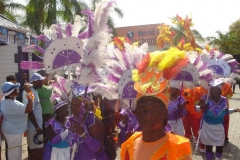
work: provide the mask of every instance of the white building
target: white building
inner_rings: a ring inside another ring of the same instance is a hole
[[[2,15],[0,13],[0,27],[2,27],[8,29],[8,44],[4,44],[0,42],[0,85],[1,85],[6,81],[6,77],[9,75],[14,75],[18,78],[16,79],[23,78],[19,75],[21,75],[19,65],[19,63],[14,63],[21,59],[22,47],[15,44],[14,43],[14,37],[16,32],[22,33],[25,35],[30,30],[25,29],[17,24],[8,19]],[[0,39],[2,35],[2,34],[0,31]],[[28,57],[28,53],[26,53],[26,57]],[[1,91],[0,91],[1,94],[3,92]]]

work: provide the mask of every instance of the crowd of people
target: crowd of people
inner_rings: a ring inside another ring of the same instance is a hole
[[[44,70],[40,70],[38,73],[34,73],[30,78],[29,82],[22,83],[22,102],[18,101],[20,84],[17,81],[15,76],[11,75],[6,78],[6,82],[2,86],[1,114],[3,119],[1,125],[1,131],[6,143],[6,159],[13,160],[22,159],[22,138],[25,131],[27,137],[28,147],[28,160],[70,159],[71,156],[76,160],[88,160],[96,158],[101,160],[114,159],[116,150],[110,149],[115,141],[121,149],[121,153],[122,159],[131,159],[131,150],[126,156],[126,151],[130,149],[134,150],[134,159],[149,159],[153,153],[168,138],[171,144],[177,138],[185,148],[183,149],[179,146],[175,146],[172,152],[176,152],[176,148],[181,149],[181,153],[189,155],[185,159],[191,159],[191,147],[188,139],[193,139],[198,140],[199,130],[201,130],[200,143],[200,152],[206,152],[207,159],[211,159],[214,157],[212,148],[216,145],[216,158],[220,159],[223,152],[223,145],[228,142],[228,134],[229,119],[228,115],[235,112],[239,112],[239,109],[230,110],[228,100],[232,96],[231,85],[224,83],[220,80],[216,80],[212,82],[208,93],[202,86],[197,86],[192,89],[182,89],[169,82],[169,101],[167,105],[155,96],[143,96],[136,100],[135,108],[122,108],[124,101],[120,100],[109,100],[93,93],[87,93],[93,97],[90,101],[85,101],[82,95],[73,95],[71,101],[66,101],[60,98],[56,98],[53,102],[51,99],[53,88],[47,85],[52,82],[48,79],[48,75]],[[106,140],[113,139],[107,143]],[[128,145],[132,145],[132,147],[128,148]]]
[[[215,48],[211,50],[209,45],[204,49],[197,48],[193,34],[190,28],[193,20],[188,16],[184,19],[177,15],[174,23],[182,26],[186,35],[186,43],[182,39],[176,47],[172,41],[175,33],[170,30],[171,26],[161,23],[158,27],[158,35],[156,42],[158,48],[163,50],[165,42],[171,44],[168,50],[150,52],[146,43],[139,46],[137,42],[133,42],[129,39],[124,37],[113,37],[106,23],[116,2],[109,0],[99,1],[94,13],[88,9],[82,12],[88,19],[88,26],[86,30],[80,33],[82,25],[78,22],[83,18],[77,15],[74,24],[68,23],[64,31],[60,24],[53,24],[45,35],[39,35],[38,39],[46,45],[47,49],[37,45],[26,46],[25,51],[32,49],[44,53],[43,62],[45,68],[41,68],[29,77],[24,73],[20,84],[15,76],[11,75],[6,78],[6,82],[1,87],[2,91],[0,112],[2,116],[1,131],[6,143],[6,160],[22,160],[22,137],[26,135],[28,146],[28,160],[115,160],[117,155],[114,143],[120,148],[120,156],[122,160],[193,160],[191,142],[195,140],[196,146],[195,151],[204,152],[207,160],[220,160],[222,156],[224,143],[229,142],[228,133],[230,114],[240,111],[239,109],[230,109],[228,100],[233,94],[231,87],[240,76],[236,74],[238,62],[231,55],[222,53]],[[27,62],[23,70],[33,70],[32,62]],[[60,74],[65,67],[66,74]],[[213,151],[213,146],[216,146],[216,151]]]

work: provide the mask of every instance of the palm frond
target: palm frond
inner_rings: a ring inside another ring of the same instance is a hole
[[[192,31],[196,40],[204,41],[204,39],[202,35],[201,36],[200,32],[195,29],[192,30]]]
[[[12,2],[10,3],[5,5],[6,8],[12,12],[22,10],[20,11],[24,11],[26,8],[27,7],[19,3]]]
[[[171,29],[170,30],[175,32],[175,34],[173,38],[173,44],[176,45],[183,39],[186,41],[186,36],[182,29],[180,28],[178,28],[171,26]]]
[[[14,22],[16,22],[16,18],[12,15],[14,14],[9,13],[9,12],[5,10],[3,11],[2,12],[2,13],[5,17]]]
[[[109,17],[107,23],[108,27],[112,30],[113,36],[116,36],[116,31],[114,27],[115,26],[114,21],[112,17]]]
[[[123,18],[124,14],[122,10],[120,8],[116,7],[114,7],[114,10],[116,14],[117,14],[119,18]]]

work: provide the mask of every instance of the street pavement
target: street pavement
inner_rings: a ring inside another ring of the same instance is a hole
[[[224,147],[224,151],[223,155],[222,160],[240,160],[240,117],[240,113],[234,113],[230,115],[229,135],[229,143],[225,144]],[[236,86],[236,94],[232,95],[234,96],[229,100],[230,104],[230,108],[240,108],[240,91]],[[194,152],[195,148],[195,144],[192,140],[193,160],[205,160],[205,154],[198,151],[199,152]],[[23,160],[27,160],[28,159],[27,148],[27,141],[25,137],[24,136],[22,143],[23,144],[22,149],[22,158]],[[5,160],[5,151],[3,151],[5,148],[5,143],[2,139],[1,156],[2,160]],[[119,154],[120,150],[121,149],[117,148],[117,156],[116,160],[120,160],[120,156]],[[215,152],[215,147],[214,150]]]

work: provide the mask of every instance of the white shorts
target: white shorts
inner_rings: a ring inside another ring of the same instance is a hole
[[[184,128],[181,117],[180,119],[176,120],[168,120],[168,121],[172,128],[175,135],[176,134],[182,136],[184,136]]]
[[[42,144],[39,145],[34,143],[33,141],[33,137],[38,133],[34,130],[27,130],[27,141],[29,148],[29,149],[33,149],[42,148],[45,146]],[[42,134],[38,136],[38,140],[43,140],[43,134]]]

